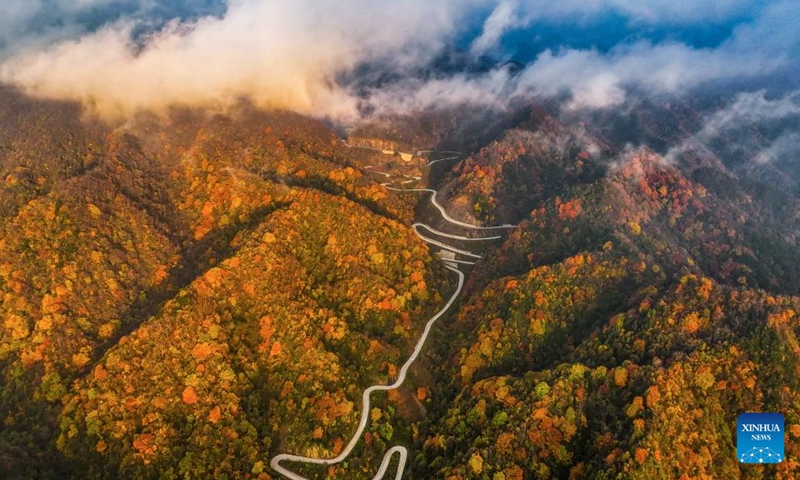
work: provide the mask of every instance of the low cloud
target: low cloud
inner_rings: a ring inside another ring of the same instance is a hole
[[[713,114],[707,119],[702,133],[710,134],[724,130],[739,128],[745,125],[753,125],[775,120],[782,120],[792,117],[800,117],[800,91],[789,92],[781,97],[771,99],[767,98],[766,91],[762,90],[756,92],[739,94],[729,106]]]
[[[487,53],[498,45],[502,38],[507,32],[520,27],[526,26],[530,21],[522,17],[518,14],[519,4],[514,1],[501,1],[484,23],[481,35],[472,42],[471,51],[475,54],[481,55]]]
[[[554,95],[565,90],[572,93],[571,108],[604,108],[621,104],[625,98],[625,92],[630,86],[654,93],[679,94],[709,82],[721,82],[763,77],[776,72],[796,71],[800,64],[800,33],[796,27],[800,22],[800,5],[782,2],[765,9],[758,18],[735,29],[733,35],[715,48],[695,48],[681,43],[666,41],[656,44],[646,41],[619,45],[607,52],[584,50],[545,51],[525,70],[519,89],[545,95]]]
[[[794,132],[789,132],[783,134],[770,143],[768,147],[759,152],[754,158],[755,162],[762,164],[790,160],[795,160],[800,159],[800,133]]]
[[[786,159],[789,155],[800,153],[800,135],[796,131],[800,125],[800,90],[789,92],[779,97],[769,98],[764,90],[736,95],[730,104],[710,114],[704,119],[702,128],[679,145],[672,148],[665,156],[669,162],[674,162],[687,153],[704,151],[721,138],[727,139],[722,143],[728,151],[720,152],[723,156],[736,155],[746,162],[766,163]]]
[[[795,1],[758,2],[754,0],[698,1],[566,0],[559,2],[503,0],[381,1],[316,2],[312,0],[232,0],[223,6],[220,0],[184,0],[170,10],[159,0],[84,0],[72,3],[65,0],[9,0],[0,7],[0,40],[7,43],[0,56],[0,79],[38,97],[78,100],[105,116],[126,115],[141,110],[160,111],[173,105],[223,108],[245,97],[260,106],[282,108],[349,123],[367,112],[408,112],[433,106],[468,103],[501,107],[519,96],[565,97],[569,108],[609,108],[623,103],[630,88],[657,93],[679,94],[709,83],[762,78],[800,68],[800,8]],[[501,66],[488,72],[418,75],[440,54],[453,48],[476,23],[481,27],[466,44],[472,55],[495,54],[502,59],[503,38],[511,32],[526,32],[544,22],[567,29],[610,14],[624,15],[633,33],[642,25],[692,25],[704,22],[731,22],[731,35],[710,46],[692,46],[672,39],[624,41],[610,49],[573,49],[553,44],[518,73]],[[350,82],[361,65],[379,65],[390,79],[357,88]],[[62,13],[56,23],[42,12],[51,6]],[[96,21],[99,12],[108,12],[107,21]],[[93,27],[84,19],[95,18]]]
[[[98,112],[109,115],[128,114],[140,109],[159,110],[170,105],[223,106],[245,96],[261,106],[293,109],[300,112],[346,118],[355,114],[357,100],[336,82],[337,75],[365,62],[381,58],[390,59],[396,69],[429,61],[454,31],[459,2],[451,1],[441,5],[419,0],[379,5],[367,0],[359,0],[337,4],[315,2],[310,0],[279,1],[233,0],[224,16],[211,16],[192,21],[174,20],[158,31],[133,39],[138,22],[123,19],[92,33],[39,50],[25,52],[6,61],[0,69],[0,78],[36,96],[77,100],[92,106]]]
[[[508,69],[500,68],[481,75],[458,74],[438,79],[409,79],[386,86],[370,89],[360,104],[370,111],[406,114],[430,108],[445,108],[467,104],[498,109],[506,108],[510,97],[514,94],[513,89],[514,82]]]
[[[174,19],[186,20],[220,13],[224,11],[227,1],[223,0],[3,0],[0,4],[0,59],[34,48],[44,48],[59,41],[73,39],[94,31],[97,27],[123,19],[139,22],[143,27],[157,28],[165,22]]]

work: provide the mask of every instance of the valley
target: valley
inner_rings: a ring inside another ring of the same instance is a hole
[[[0,479],[34,480],[794,480],[800,478],[800,76],[800,3],[796,0],[543,2],[499,0],[349,0],[341,3],[306,0],[1,0],[0,5]]]
[[[360,441],[369,419],[371,393],[396,389],[402,385],[410,368],[424,347],[434,324],[449,311],[458,298],[464,285],[465,275],[458,265],[475,265],[472,261],[454,258],[444,258],[443,252],[447,251],[472,259],[481,259],[480,255],[430,238],[420,234],[419,228],[424,228],[437,236],[463,242],[480,241],[490,241],[503,238],[502,236],[482,237],[467,237],[439,231],[425,223],[415,222],[412,227],[419,238],[430,245],[442,248],[440,259],[449,271],[457,274],[457,284],[454,291],[443,307],[432,317],[428,320],[423,331],[412,352],[400,369],[396,380],[388,385],[374,385],[367,388],[362,397],[360,420],[355,432],[348,443],[337,457],[328,459],[313,458],[288,454],[281,454],[272,458],[270,465],[276,472],[292,480],[306,480],[306,478],[297,474],[283,466],[280,462],[292,462],[323,465],[338,464],[347,459],[356,445]],[[445,222],[454,226],[478,231],[515,228],[513,225],[491,226],[474,226],[451,218],[436,200],[436,189],[405,187],[411,183],[423,181],[423,177],[406,175],[399,173],[395,174],[381,170],[365,169],[368,173],[378,175],[388,181],[381,184],[388,190],[400,193],[419,192],[430,193],[430,202],[438,211]],[[374,480],[382,479],[390,467],[394,454],[398,454],[395,479],[400,480],[403,476],[408,454],[407,448],[401,445],[390,448],[385,454],[383,460]],[[428,168],[439,161],[449,161],[459,157],[453,156],[430,161],[420,168]],[[395,153],[383,151],[383,155]]]
[[[456,111],[444,111],[433,143],[408,143],[412,161],[368,148],[347,147],[330,126],[302,115],[244,107],[224,115],[185,109],[168,117],[144,116],[121,126],[77,117],[73,104],[30,100],[12,91],[1,91],[2,208],[0,212],[0,420],[0,466],[14,478],[354,478],[467,479],[749,477],[732,452],[737,411],[781,410],[790,426],[797,418],[797,332],[798,199],[733,170],[710,150],[685,150],[670,162],[652,148],[627,149],[612,129],[557,116],[538,104],[525,105],[475,132],[472,148]],[[793,478],[799,431],[787,428],[786,461],[774,468],[777,478]],[[426,138],[401,125],[410,138]]]

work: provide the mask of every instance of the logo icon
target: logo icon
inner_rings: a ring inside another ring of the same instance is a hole
[[[782,414],[776,413],[744,413],[738,416],[737,425],[737,455],[740,462],[746,464],[781,463],[784,459],[784,418]]]

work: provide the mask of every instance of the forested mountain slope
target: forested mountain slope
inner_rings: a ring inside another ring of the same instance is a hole
[[[723,147],[723,136],[698,136],[703,114],[695,103],[640,102],[624,112],[581,116],[529,102],[484,116],[469,107],[374,119],[352,130],[351,138],[395,148],[447,150],[438,163],[421,168],[364,148],[348,148],[329,125],[291,113],[261,111],[243,104],[223,114],[177,109],[165,116],[139,115],[115,125],[93,119],[71,104],[32,100],[5,88],[0,94],[0,469],[13,478],[278,478],[268,461],[280,452],[330,459],[342,451],[358,424],[364,387],[393,382],[429,318],[454,291],[452,278],[410,226],[439,212],[429,204],[432,191],[395,192],[388,177],[428,181],[444,211],[471,225],[516,225],[478,248],[459,302],[436,326],[403,387],[375,398],[363,439],[344,463],[328,467],[302,466],[298,471],[313,478],[371,478],[389,446],[408,447],[407,478],[482,479],[577,478],[796,478],[799,425],[800,201],[791,186],[792,162],[757,167]],[[744,411],[778,411],[786,417],[786,462],[759,470],[739,465],[735,457],[735,420]],[[466,233],[438,217],[429,223],[453,240]]]
[[[327,127],[290,113],[259,113],[245,108],[224,117],[178,111],[168,120],[143,117],[122,128],[80,119],[74,106],[25,100],[5,90],[1,99],[16,109],[4,110],[2,173],[4,210],[0,240],[0,364],[2,368],[0,463],[4,472],[21,477],[135,477],[224,474],[237,476],[251,470],[277,448],[330,450],[348,432],[362,385],[388,376],[403,359],[403,349],[417,336],[426,312],[438,305],[443,284],[435,275],[427,249],[406,225],[414,205],[392,196],[351,166],[350,155]],[[284,438],[304,438],[302,445],[286,444]]]
[[[413,478],[643,478],[795,478],[798,474],[798,373],[800,366],[798,343],[799,200],[726,165],[709,152],[700,160],[692,150],[674,162],[646,147],[636,149],[615,147],[625,142],[608,130],[565,124],[534,109],[534,122],[522,123],[454,168],[445,181],[451,208],[469,218],[521,222],[505,242],[477,267],[468,286],[469,298],[441,335],[452,340],[430,353],[441,386],[433,391],[433,405],[419,432]],[[746,411],[777,411],[786,415],[786,462],[757,470],[738,463],[736,456],[736,417]]]

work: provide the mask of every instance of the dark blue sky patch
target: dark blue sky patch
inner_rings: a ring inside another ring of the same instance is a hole
[[[684,44],[694,48],[715,48],[730,38],[737,26],[753,21],[751,16],[742,16],[719,23],[709,22],[704,23],[664,25],[639,24],[633,23],[629,18],[618,13],[611,12],[587,21],[575,22],[538,22],[524,28],[511,31],[504,36],[497,53],[505,59],[512,59],[524,63],[529,63],[545,50],[583,49],[594,49],[604,53],[621,44],[628,44],[644,41],[655,44],[667,41]],[[460,45],[467,46],[480,34],[480,25],[460,38]]]
[[[95,31],[105,25],[126,18],[141,20],[155,28],[159,27],[172,20],[189,21],[208,16],[222,16],[227,9],[227,2],[223,0],[159,0],[151,7],[143,10],[138,0],[123,0],[107,5],[97,6],[81,12],[76,15],[76,21],[86,27],[87,31]]]

